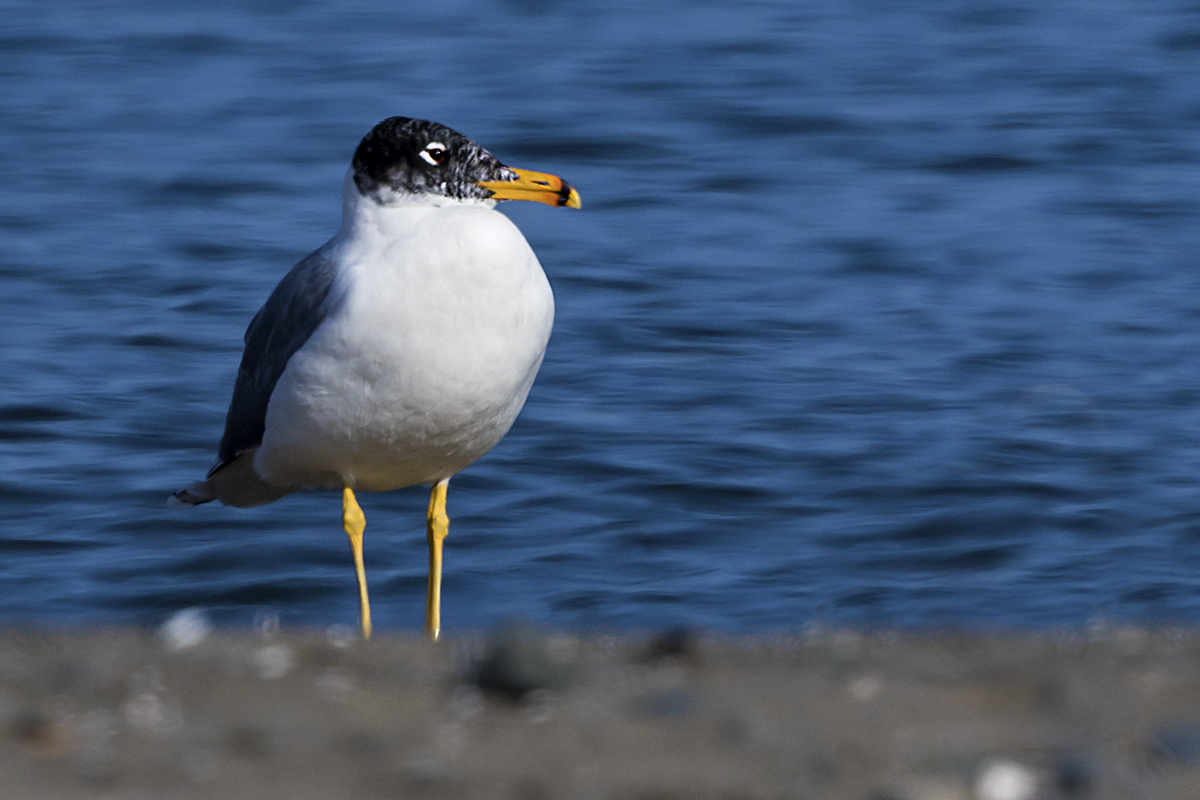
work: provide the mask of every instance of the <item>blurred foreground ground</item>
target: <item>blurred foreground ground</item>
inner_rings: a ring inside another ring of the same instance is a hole
[[[1071,634],[906,635],[817,630],[799,636],[734,640],[676,632],[644,637],[545,636],[519,627],[491,636],[453,636],[439,645],[385,636],[364,644],[344,629],[322,634],[212,632],[186,618],[165,631],[8,632],[0,636],[0,793],[5,798],[493,798],[684,799],[801,798],[872,800],[1021,800],[1200,797],[1200,640],[1194,632],[1103,629]]]

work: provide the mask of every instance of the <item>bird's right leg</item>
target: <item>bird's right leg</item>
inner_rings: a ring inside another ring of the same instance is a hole
[[[443,543],[448,533],[449,519],[445,511],[448,478],[436,482],[432,488],[427,516],[427,536],[429,552],[429,566],[426,619],[426,633],[429,640],[436,641],[440,638],[440,609]]]
[[[345,484],[343,491],[343,524],[351,544],[360,596],[361,613],[360,618],[363,638],[370,640],[372,629],[370,611],[362,548],[363,533],[365,528],[365,517],[350,486]]]

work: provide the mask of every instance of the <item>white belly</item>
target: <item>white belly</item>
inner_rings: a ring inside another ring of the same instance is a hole
[[[269,402],[262,446],[255,455],[254,470],[267,482],[282,486],[350,486],[379,492],[450,477],[487,452],[508,430],[522,406],[543,357],[553,320],[553,297],[541,266],[519,230],[503,215],[481,206],[413,209],[411,223],[376,236],[360,231],[329,247],[341,265],[329,299],[329,315],[305,345],[289,360]]]

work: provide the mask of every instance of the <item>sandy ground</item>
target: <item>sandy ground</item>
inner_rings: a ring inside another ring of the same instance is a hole
[[[385,636],[363,643],[346,630],[311,634],[213,632],[185,614],[163,630],[7,631],[0,636],[0,798],[544,798],[664,800],[770,798],[885,800],[1063,800],[1102,798],[1200,798],[1200,638],[1195,631],[1104,629],[1072,634],[908,635],[815,630],[793,637],[729,639],[677,631],[642,637],[549,636],[518,626],[493,635],[453,636],[439,644]]]

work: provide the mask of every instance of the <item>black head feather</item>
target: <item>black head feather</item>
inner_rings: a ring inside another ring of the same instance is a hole
[[[391,117],[377,124],[363,139],[356,150],[352,163],[354,180],[361,195],[383,202],[396,195],[438,195],[456,199],[487,199],[492,193],[477,184],[482,181],[513,180],[517,175],[502,164],[489,152],[458,132],[438,123],[402,117]],[[441,144],[441,152],[426,150],[432,144]]]

